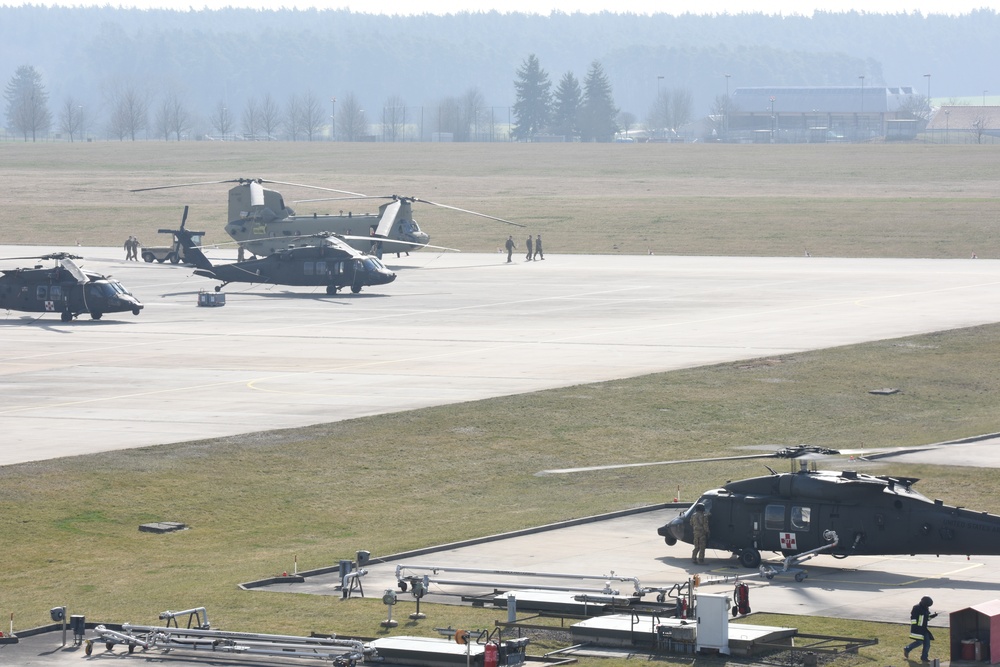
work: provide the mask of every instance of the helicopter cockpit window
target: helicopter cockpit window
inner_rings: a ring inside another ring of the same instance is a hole
[[[365,258],[363,261],[364,268],[369,271],[377,271],[383,269],[384,267],[378,259],[374,258]]]
[[[791,510],[791,528],[794,530],[800,530],[805,531],[809,529],[811,516],[811,508],[805,507],[793,506]]]
[[[770,530],[781,531],[785,530],[785,505],[767,505],[765,509],[765,529]]]

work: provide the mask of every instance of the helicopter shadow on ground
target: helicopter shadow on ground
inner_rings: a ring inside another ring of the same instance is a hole
[[[945,563],[933,561],[915,561],[905,564],[918,566],[913,573],[888,571],[884,562],[878,565],[873,563],[854,568],[847,564],[842,567],[803,563],[787,573],[781,572],[782,560],[777,558],[763,560],[762,565],[769,566],[775,570],[773,578],[768,580],[757,570],[742,567],[734,558],[728,562],[723,558],[708,557],[706,566],[699,567],[697,572],[703,576],[724,576],[755,580],[775,584],[785,584],[829,591],[863,591],[904,589],[912,587],[928,588],[938,585],[953,590],[982,591],[1000,591],[1000,582],[963,578]],[[666,556],[655,559],[667,566],[685,569],[690,563],[690,558]],[[794,573],[801,570],[809,575],[801,582],[795,581]],[[984,564],[971,570],[976,573],[983,573],[988,564]]]
[[[19,317],[15,318],[0,319],[0,326],[12,327],[23,326],[31,326],[59,333],[73,333],[68,329],[83,326],[108,326],[130,324],[126,321],[118,320],[95,320],[88,318],[83,319],[75,318],[69,322],[58,320],[47,319],[43,317]]]
[[[372,293],[365,293],[353,294],[349,293],[332,295],[319,292],[311,293],[294,292],[290,291],[270,292],[243,290],[245,291],[222,292],[229,298],[240,296],[318,301],[338,301],[380,298],[391,296],[386,294]],[[164,293],[159,298],[185,297],[190,296],[195,297],[204,290],[197,291],[187,291]]]

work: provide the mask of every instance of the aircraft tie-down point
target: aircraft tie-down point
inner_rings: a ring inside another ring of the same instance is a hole
[[[931,500],[914,490],[915,478],[867,474],[854,471],[809,470],[804,467],[797,472],[769,475],[730,482],[719,488],[705,492],[691,507],[656,531],[672,546],[678,542],[694,543],[690,517],[700,503],[709,515],[708,549],[732,552],[746,568],[759,568],[762,552],[779,552],[788,559],[818,551],[841,559],[854,555],[1000,555],[1000,516],[944,504],[941,500]]]
[[[178,239],[184,247],[188,260],[196,265],[195,274],[222,282],[214,288],[218,292],[228,283],[238,282],[243,283],[325,287],[327,294],[334,294],[346,287],[356,294],[364,287],[389,284],[396,279],[396,274],[388,269],[375,257],[363,254],[348,245],[341,239],[332,235],[317,239],[315,244],[287,248],[262,258],[227,264],[214,265],[194,242],[192,233],[184,229],[189,207],[185,207],[181,228],[176,231]]]
[[[37,265],[32,268],[3,269],[0,278],[0,308],[17,311],[41,313],[60,313],[62,322],[67,322],[84,313],[89,313],[92,319],[100,320],[105,313],[130,312],[137,316],[143,308],[143,304],[117,280],[94,272],[81,269],[72,261],[81,257],[63,252],[58,252],[40,256],[7,258],[11,260],[37,259],[54,261],[54,266],[47,268]]]

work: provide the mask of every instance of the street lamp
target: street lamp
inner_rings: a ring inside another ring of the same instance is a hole
[[[926,74],[922,75],[927,79],[927,97],[928,109],[930,109],[931,103],[930,90],[930,86],[931,74]]]
[[[861,74],[859,77],[861,85],[861,98],[860,105],[859,126],[860,128],[861,121],[861,117],[864,113],[864,82],[865,76]]]
[[[774,143],[774,137],[776,121],[774,113],[774,109],[775,97],[770,95],[770,102],[771,124],[771,143]]]
[[[728,140],[729,114],[730,101],[729,94],[729,81],[731,76],[728,72],[724,74],[726,82],[726,92],[724,114],[724,139]]]
[[[657,75],[657,97],[655,103],[657,111],[657,125],[665,121],[665,114],[663,113],[664,109],[660,109],[661,101],[661,96],[660,83],[665,77],[661,75]]]

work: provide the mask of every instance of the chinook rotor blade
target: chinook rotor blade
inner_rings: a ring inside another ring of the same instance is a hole
[[[526,225],[514,222],[498,217],[480,213],[456,207],[418,198],[408,198],[413,202],[418,202],[430,205],[453,210],[464,213],[497,221],[507,224],[524,228]]]
[[[384,206],[385,208],[379,220],[378,225],[375,231],[375,236],[385,238],[388,234],[395,222],[397,215],[402,204],[401,200],[396,200]]]
[[[264,190],[262,185],[254,181],[250,183],[251,207],[262,207],[265,203]]]
[[[224,180],[201,182],[178,184],[158,186],[130,190],[131,193],[157,190],[199,186],[247,182],[249,179],[227,179],[229,180]]]

